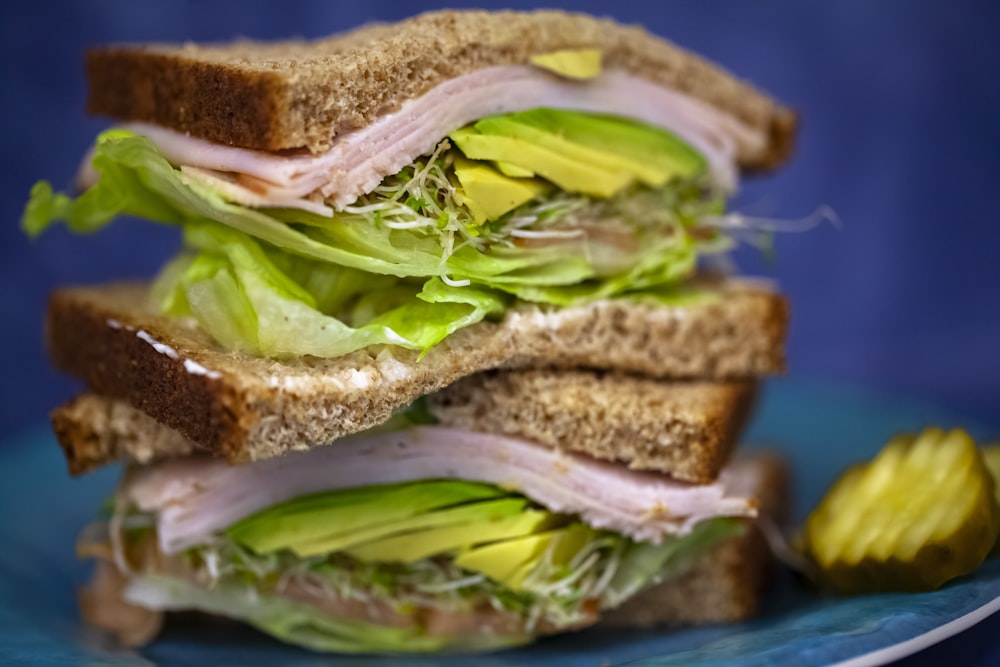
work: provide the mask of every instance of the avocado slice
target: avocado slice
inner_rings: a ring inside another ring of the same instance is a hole
[[[298,555],[304,557],[326,553],[348,550],[352,547],[379,540],[399,534],[457,524],[463,524],[479,521],[489,522],[499,518],[518,514],[529,504],[526,498],[502,498],[502,499],[471,503],[434,511],[393,522],[382,523],[360,530],[339,534],[313,542],[293,545],[291,549]]]
[[[474,545],[528,535],[551,527],[557,517],[550,512],[538,510],[526,510],[514,515],[445,526],[396,535],[383,539],[373,541],[345,550],[351,555],[362,560],[394,561],[411,562],[435,555],[454,551]]]
[[[616,148],[612,142],[605,142],[605,147],[596,149],[589,147],[583,143],[568,138],[561,128],[540,128],[519,120],[516,114],[486,118],[477,122],[474,127],[483,135],[509,137],[525,141],[558,153],[577,162],[628,174],[651,186],[659,186],[664,184],[673,173],[660,169],[654,164],[634,160]],[[598,134],[603,124],[599,123],[591,129]]]
[[[500,161],[496,161],[492,164],[504,175],[513,178],[531,178],[535,176],[534,171],[508,162]]]
[[[455,558],[455,563],[466,569],[483,573],[495,580],[506,585],[517,576],[522,576],[520,572],[525,565],[530,564],[534,566],[549,547],[558,531],[549,531],[493,543],[464,551]]]
[[[540,566],[542,558],[546,558],[551,565],[557,566],[568,566],[573,559],[586,544],[596,538],[597,532],[584,524],[576,523],[554,532],[545,552],[536,559],[526,561],[509,576],[504,583],[515,590],[521,589],[526,579]]]
[[[602,53],[600,49],[569,49],[530,56],[529,62],[533,65],[551,71],[564,77],[581,80],[595,78],[601,73],[601,67]]]
[[[231,538],[258,553],[265,553],[328,539],[378,525],[389,524],[438,509],[467,502],[497,498],[507,494],[493,485],[457,480],[427,480],[418,482],[368,486],[303,496],[272,507],[242,520],[230,527],[227,532]]]
[[[621,191],[633,182],[633,175],[627,172],[607,169],[600,166],[578,160],[530,141],[514,137],[481,134],[475,127],[466,127],[448,135],[467,157],[476,160],[503,161],[530,170],[557,185],[563,190],[607,198]]]
[[[658,174],[656,178],[643,179],[648,185],[658,186],[675,177],[687,178],[707,172],[707,162],[700,152],[668,130],[635,120],[603,114],[596,114],[549,108],[537,108],[498,117],[511,122],[529,126],[559,137],[602,154],[613,154],[633,165],[643,165],[647,175]]]
[[[598,535],[596,531],[582,523],[575,523],[563,528],[469,549],[458,556],[455,562],[461,567],[483,573],[517,591],[539,564],[542,558],[547,555],[549,562],[556,566],[568,565],[580,550]]]
[[[454,172],[461,186],[463,195],[463,203],[470,209],[477,224],[498,219],[515,208],[542,195],[552,187],[540,179],[510,178],[502,174],[487,163],[458,158],[454,161]]]

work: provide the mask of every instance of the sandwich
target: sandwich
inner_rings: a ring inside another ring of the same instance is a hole
[[[484,650],[597,624],[678,625],[746,618],[758,607],[767,558],[757,521],[781,518],[787,474],[776,456],[733,454],[760,377],[783,371],[787,303],[770,285],[704,270],[751,230],[724,210],[742,172],[772,169],[789,157],[795,115],[743,81],[639,28],[564,12],[445,11],[310,42],[113,46],[88,53],[89,110],[115,119],[84,160],[76,198],[36,184],[21,223],[34,236],[56,222],[89,233],[126,214],[178,227],[184,248],[152,282],[66,288],[52,295],[46,326],[54,365],[84,381],[85,392],[53,413],[53,427],[73,475],[118,461],[126,468],[112,504],[80,537],[78,555],[98,560],[94,582],[79,595],[84,618],[134,645],[154,638],[167,611],[196,610],[240,620],[293,644],[340,652]]]

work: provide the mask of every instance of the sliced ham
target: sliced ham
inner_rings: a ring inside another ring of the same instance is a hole
[[[368,485],[447,478],[493,483],[519,492],[553,511],[579,515],[587,524],[620,532],[638,540],[658,542],[666,535],[687,533],[698,522],[718,516],[756,516],[757,504],[750,489],[759,488],[761,469],[751,462],[738,462],[726,468],[712,485],[693,485],[676,482],[660,474],[632,471],[623,466],[546,448],[518,439],[435,426],[422,426],[396,432],[357,436],[303,452],[236,467],[220,461],[191,457],[133,469],[122,484],[122,499],[145,511],[158,513],[158,533],[162,552],[172,554],[204,541],[214,533],[255,512],[302,495]]]
[[[207,186],[229,201],[253,208],[279,207],[305,210],[326,217],[332,217],[334,211],[321,200],[316,202],[316,196],[304,196],[246,175],[215,171],[184,165],[179,168],[184,179]]]
[[[133,123],[123,126],[150,138],[170,162],[178,166],[195,167],[205,171],[250,176],[266,184],[264,188],[236,184],[226,188],[226,197],[251,206],[288,206],[291,201],[319,192],[338,211],[375,187],[383,180],[430,151],[447,134],[482,117],[545,106],[631,117],[673,131],[706,156],[716,184],[728,190],[735,188],[737,175],[734,155],[738,149],[761,150],[768,138],[737,119],[691,97],[620,70],[610,69],[591,81],[571,81],[530,66],[501,66],[485,68],[451,79],[365,127],[342,135],[325,154],[312,155],[305,151],[277,154],[250,150],[214,143],[148,124]],[[83,187],[93,182],[96,175],[83,169],[80,176]]]

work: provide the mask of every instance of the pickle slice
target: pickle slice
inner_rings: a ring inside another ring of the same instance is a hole
[[[1000,502],[1000,443],[993,443],[983,447],[981,451],[983,456],[984,461],[993,478],[995,495],[999,504]]]
[[[993,478],[994,486],[994,491],[998,504],[1000,504],[1000,442],[985,445],[981,450],[984,461]],[[1000,556],[1000,537],[999,535],[990,554],[990,557]]]
[[[994,481],[976,445],[965,431],[958,429],[947,432],[930,427],[917,436],[901,435],[892,439],[872,462],[853,466],[841,476],[807,520],[804,533],[804,549],[819,567],[821,582],[843,593],[931,590],[978,567],[995,544],[1000,528],[1000,508],[994,493]]]

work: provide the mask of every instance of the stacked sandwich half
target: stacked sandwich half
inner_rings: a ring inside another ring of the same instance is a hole
[[[80,174],[81,195],[74,199],[37,184],[23,222],[33,235],[59,220],[80,231],[93,231],[124,214],[177,226],[185,247],[152,283],[61,290],[50,301],[47,341],[56,366],[83,379],[88,391],[54,413],[54,427],[74,475],[119,460],[126,468],[112,508],[80,537],[79,554],[98,560],[96,578],[80,597],[85,618],[135,644],[155,636],[165,611],[198,610],[241,620],[292,644],[343,652],[473,650],[512,645],[601,622],[672,625],[744,618],[756,609],[766,557],[754,520],[780,511],[785,480],[781,464],[769,456],[730,455],[752,403],[757,378],[782,371],[786,305],[769,287],[700,270],[737,240],[724,207],[742,171],[775,167],[788,154],[795,117],[749,85],[640,29],[565,13],[440,12],[314,42],[105,48],[89,54],[90,110],[119,122],[98,139]]]

